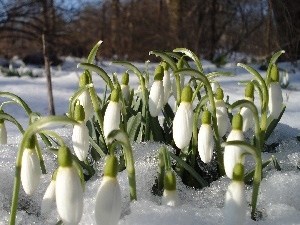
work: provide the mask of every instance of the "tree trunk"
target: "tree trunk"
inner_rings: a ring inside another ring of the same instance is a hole
[[[47,82],[48,100],[48,104],[49,114],[51,115],[55,115],[55,111],[53,95],[52,86],[51,74],[49,58],[49,51],[48,38],[50,25],[49,23],[49,19],[47,13],[47,7],[48,9],[47,1],[42,1],[44,24],[43,32],[42,37],[43,46],[44,62],[46,76]],[[51,0],[51,4],[50,8],[53,8],[53,3]]]
[[[292,0],[284,0],[286,1],[278,0],[270,0],[274,15],[276,23],[277,30],[277,34],[280,48],[286,51],[286,55],[291,61],[295,61],[300,58],[300,16],[299,18],[300,12],[300,5],[298,1]]]
[[[119,0],[112,0],[111,5],[111,37],[112,53],[113,57],[116,53],[117,55],[118,43],[119,34],[118,31],[118,26],[119,8]]]
[[[174,40],[169,43],[170,44],[170,48],[180,47],[182,46],[178,46],[182,43],[181,26],[182,22],[181,8],[181,0],[166,0],[166,3],[168,8],[170,32],[170,36],[173,37],[169,40]]]

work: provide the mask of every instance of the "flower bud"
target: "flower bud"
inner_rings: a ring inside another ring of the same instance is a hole
[[[202,124],[200,127],[198,134],[198,149],[199,155],[201,159],[204,163],[207,163],[211,161],[213,153],[214,143],[213,135],[213,131],[211,127],[211,113],[207,110],[203,112],[202,117]]]
[[[164,92],[163,81],[163,77],[164,71],[163,73],[163,68],[160,64],[156,69],[155,72],[154,81],[151,88],[149,96],[149,110],[152,117],[154,117],[158,116],[159,113],[163,107],[164,103]]]
[[[5,124],[3,119],[0,119],[0,144],[7,144],[7,132]]]
[[[90,95],[89,90],[85,90],[83,93],[78,96],[78,99],[80,103],[84,108],[85,114],[85,121],[89,120],[91,118],[93,111],[93,107]],[[85,71],[80,77],[79,86],[82,87],[88,84],[90,84],[91,81],[90,81],[88,73]]]
[[[55,196],[56,178],[57,170],[55,170],[54,175],[53,173],[52,179],[48,187],[47,188],[42,200],[41,207],[41,214],[45,216],[49,213],[51,209],[54,205],[55,201]]]
[[[177,193],[176,186],[176,178],[174,172],[170,171],[166,171],[164,178],[164,190],[162,198],[162,205],[175,206],[181,205],[180,204],[180,200]]]
[[[178,148],[182,149],[187,146],[189,145],[190,140],[192,136],[193,118],[193,109],[191,101],[192,97],[192,91],[191,87],[187,86],[183,89],[182,94],[182,100],[178,108],[173,121],[173,138],[175,143]]]
[[[117,88],[112,91],[111,98],[111,99],[106,109],[104,117],[103,126],[104,131],[104,135],[107,139],[108,134],[113,130],[119,129],[120,121],[120,111],[119,96]]]
[[[35,149],[35,144],[34,135],[27,140],[27,142],[22,157],[21,175],[21,179],[22,185],[24,190],[27,195],[32,195],[36,190],[39,184],[40,179],[41,175],[41,171],[39,159]]]

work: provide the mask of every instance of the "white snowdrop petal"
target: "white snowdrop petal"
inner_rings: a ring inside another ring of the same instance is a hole
[[[125,100],[128,101],[129,99],[130,93],[130,89],[129,85],[127,85],[121,84],[121,88],[122,94]]]
[[[114,177],[110,177],[104,176],[101,184],[98,190],[96,198],[95,209],[95,216],[97,225],[117,225],[120,218],[122,207],[122,203],[120,187],[118,182],[116,178]]]
[[[106,110],[105,112],[103,124],[104,134],[105,137],[107,137],[109,133],[113,130],[119,129],[120,121],[120,106],[118,102],[115,102],[111,101],[108,105]]]
[[[240,112],[241,116],[242,114],[243,120],[243,132],[245,132],[250,129],[251,126],[253,122],[253,115],[252,111],[248,108],[247,107],[243,107]]]
[[[41,214],[45,216],[46,216],[46,214],[50,212],[51,208],[54,206],[55,200],[55,191],[56,181],[52,179],[48,187],[47,188],[42,200],[41,207]]]
[[[29,149],[25,148],[22,157],[21,178],[22,185],[24,190],[26,194],[31,195],[35,192],[39,184],[41,175],[41,171],[40,164],[36,151],[32,149]]]
[[[180,201],[180,200],[178,196],[177,190],[167,190],[165,189],[163,193],[162,200],[162,205],[169,206],[179,206],[181,204]]]
[[[216,100],[215,104],[216,108],[216,115],[218,128],[219,136],[222,137],[226,134],[228,128],[229,120],[229,119],[226,106],[223,100]]]
[[[272,82],[270,83],[269,92],[269,108],[270,114],[274,119],[278,119],[279,116],[281,112],[283,102],[282,91],[279,83],[277,82]]]
[[[164,106],[168,101],[170,96],[171,90],[171,86],[172,86],[170,77],[170,73],[168,71],[164,70],[163,82],[164,92]]]
[[[85,124],[85,122],[82,123],[74,125],[73,130],[72,139],[73,143],[73,147],[76,155],[80,161],[84,161],[85,160],[88,153],[89,145],[89,132],[87,127]]]
[[[245,224],[246,218],[247,205],[245,191],[245,187],[243,182],[241,181],[232,181],[230,184],[226,193],[225,202],[225,216],[224,214],[225,220],[225,225],[241,225]]]
[[[224,162],[225,172],[227,176],[231,179],[232,179],[234,166],[236,165],[236,163],[240,162],[240,159],[241,155],[246,151],[242,148],[237,146],[229,145],[231,146],[226,146],[224,149]],[[244,140],[244,136],[242,131],[240,130],[232,130],[229,134],[227,140],[227,141],[231,141],[238,140],[242,141]],[[243,156],[241,163],[244,164],[244,158]]]
[[[85,113],[85,121],[89,120],[91,118],[93,111],[93,107],[90,95],[88,90],[85,91],[81,94],[78,96],[78,99],[80,103],[80,105],[82,105],[84,109]]]
[[[7,144],[7,132],[6,127],[4,122],[2,123],[0,123],[0,144]]]
[[[173,122],[173,138],[175,143],[178,148],[182,149],[188,145],[192,136],[193,117],[193,113],[192,104],[187,102],[181,102],[175,115]]]
[[[73,167],[59,167],[56,178],[56,202],[57,210],[61,218],[65,225],[71,225],[78,224],[81,220],[83,209],[83,190],[81,184],[80,179],[75,168]]]
[[[163,106],[164,98],[164,90],[162,81],[154,81],[151,88],[149,96],[149,110],[152,117],[154,117],[158,116],[158,115],[161,110]]]
[[[213,152],[214,145],[213,132],[211,126],[207,124],[202,124],[199,130],[198,137],[198,150],[201,160],[205,163],[207,163],[211,161]]]

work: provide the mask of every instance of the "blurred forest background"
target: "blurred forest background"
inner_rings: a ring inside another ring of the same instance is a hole
[[[10,58],[16,55],[22,58],[29,54],[38,53],[43,53],[43,46],[50,59],[50,63],[55,64],[55,56],[67,56],[86,57],[94,44],[100,40],[104,41],[100,49],[99,56],[106,59],[114,58],[139,61],[149,59],[148,52],[152,50],[172,50],[177,47],[185,47],[191,50],[203,58],[214,60],[220,57],[227,57],[236,52],[244,53],[256,59],[265,59],[277,50],[284,49],[288,53],[284,55],[288,60],[296,62],[300,55],[300,2],[293,0],[142,0],[0,0],[0,57]]]

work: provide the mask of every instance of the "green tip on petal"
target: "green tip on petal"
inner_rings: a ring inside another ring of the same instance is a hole
[[[67,146],[61,146],[58,151],[58,163],[60,167],[72,167],[72,156],[73,156],[70,150]]]
[[[238,114],[235,114],[232,120],[232,129],[235,130],[242,130],[243,124],[243,118],[241,114],[240,113],[236,113]]]
[[[232,180],[237,181],[244,181],[244,168],[243,164],[239,163],[237,163],[234,167],[233,171],[233,175]]]
[[[79,82],[79,86],[82,87],[90,83],[90,79],[89,75],[87,71],[84,71],[82,75],[80,77]]]
[[[78,104],[75,106],[74,115],[74,119],[77,121],[84,121],[85,117],[85,113],[84,108],[82,105]]]
[[[116,177],[118,172],[118,161],[117,157],[113,155],[109,155],[106,160],[106,161],[104,169],[104,176],[112,177]]]
[[[155,70],[154,76],[154,80],[158,80],[162,81],[163,79],[164,72],[164,68],[160,65],[158,65]]]
[[[121,84],[126,85],[128,85],[129,81],[129,73],[127,72],[125,72],[122,76]]]
[[[0,118],[0,123],[4,123],[4,119],[2,118]],[[0,114],[3,113],[4,113],[3,110],[0,110]]]
[[[170,191],[175,190],[176,190],[176,179],[175,174],[171,171],[166,171],[164,178],[164,187],[165,189]]]
[[[202,115],[202,124],[209,124],[210,126],[211,122],[211,113],[207,110],[205,110]]]
[[[274,82],[279,82],[279,71],[276,65],[274,63],[271,69],[271,80]]]
[[[35,139],[33,135],[27,139],[25,144],[25,148],[30,149],[35,149]]]
[[[177,65],[178,70],[179,69],[182,69],[184,65],[183,61],[183,57],[182,57],[178,60]]]
[[[253,99],[254,97],[254,84],[251,82],[249,82],[246,87],[245,90],[245,97]]]
[[[222,88],[218,87],[216,90],[215,95],[216,93],[216,98],[215,96],[216,100],[223,100],[224,96],[224,94]]]
[[[55,169],[55,170],[52,175],[52,180],[55,181],[56,181],[56,178],[58,170],[59,169]]]
[[[166,72],[169,68],[169,65],[164,61],[160,63],[162,64],[161,65],[164,69]]]
[[[111,96],[110,100],[113,102],[119,102],[119,93],[118,89],[114,89],[111,94]]]
[[[192,101],[192,97],[193,93],[192,88],[189,86],[187,86],[183,88],[182,92],[181,101],[184,102],[190,102]]]

